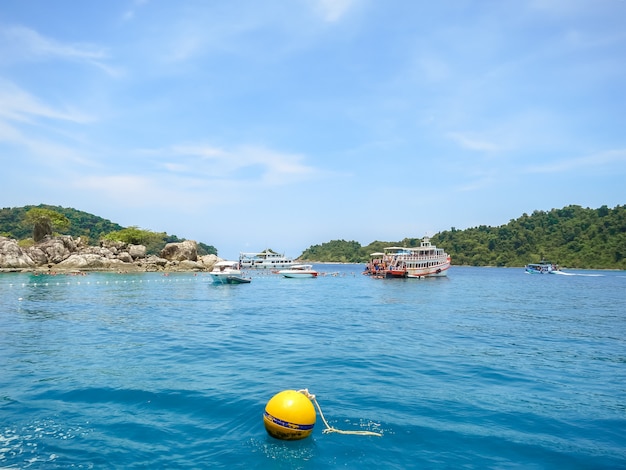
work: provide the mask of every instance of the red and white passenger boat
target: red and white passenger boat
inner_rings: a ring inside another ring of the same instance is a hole
[[[447,272],[451,265],[451,258],[444,250],[435,246],[430,243],[429,237],[424,237],[421,242],[419,247],[388,247],[384,248],[384,253],[373,253],[371,262],[367,266],[365,274],[389,278],[416,278],[439,277],[446,276]]]

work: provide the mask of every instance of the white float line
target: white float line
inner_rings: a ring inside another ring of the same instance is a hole
[[[211,280],[208,277],[194,276],[195,277],[170,279],[150,280],[125,280],[121,281],[117,280],[113,281],[96,281],[92,283],[95,285],[121,284],[148,283],[152,282],[159,283],[185,282],[200,281],[206,281]],[[60,282],[52,283],[47,282],[39,283],[22,283],[18,285],[9,282],[8,287],[12,288],[15,287],[37,287],[50,286],[73,285],[92,285],[91,281],[82,282],[77,280],[75,283],[68,281],[64,283]]]

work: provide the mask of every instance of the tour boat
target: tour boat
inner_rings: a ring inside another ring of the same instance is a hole
[[[413,278],[442,277],[447,275],[447,272],[451,265],[451,258],[442,248],[438,248],[431,244],[429,237],[424,237],[421,242],[419,247],[387,247],[383,249],[384,253],[374,253],[371,255],[372,259],[368,265],[365,274],[388,278]]]
[[[312,265],[304,264],[297,264],[288,269],[280,270],[277,272],[287,278],[313,278],[318,276],[318,272],[313,269]]]
[[[558,265],[557,265],[545,260],[541,260],[540,263],[530,263],[525,266],[525,271],[530,274],[552,274],[560,270],[559,269]]]
[[[241,269],[267,269],[276,270],[289,268],[295,264],[292,258],[287,257],[283,254],[276,253],[268,249],[264,251],[259,253],[249,253],[241,252],[239,258],[239,262]]]
[[[251,279],[243,277],[241,270],[239,268],[239,263],[236,261],[218,261],[213,267],[209,274],[215,284],[235,284],[250,283]]]

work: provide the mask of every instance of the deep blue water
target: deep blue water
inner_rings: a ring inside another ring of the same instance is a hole
[[[0,468],[235,468],[274,469],[373,468],[561,469],[626,468],[626,272],[571,271],[569,275],[526,275],[522,269],[452,267],[448,278],[424,280],[376,280],[361,275],[359,265],[318,265],[319,271],[339,271],[340,275],[308,279],[288,279],[256,273],[251,284],[214,286],[205,274],[123,274],[93,273],[86,276],[36,276],[29,274],[5,274],[0,277]],[[266,435],[261,418],[267,401],[281,390],[305,388],[314,393],[330,425],[343,430],[381,431],[383,437],[325,434],[319,415],[312,436],[297,442],[280,441]]]

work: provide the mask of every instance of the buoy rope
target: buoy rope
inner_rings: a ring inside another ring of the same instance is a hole
[[[330,426],[325,418],[321,408],[319,404],[316,399],[316,396],[308,391],[308,389],[302,389],[297,391],[303,394],[313,402],[316,406],[319,412],[321,418],[326,427],[323,431],[323,433],[334,433],[356,435],[373,436],[377,436],[381,438],[382,434],[377,432],[360,430],[354,431],[344,430],[340,430]]]

